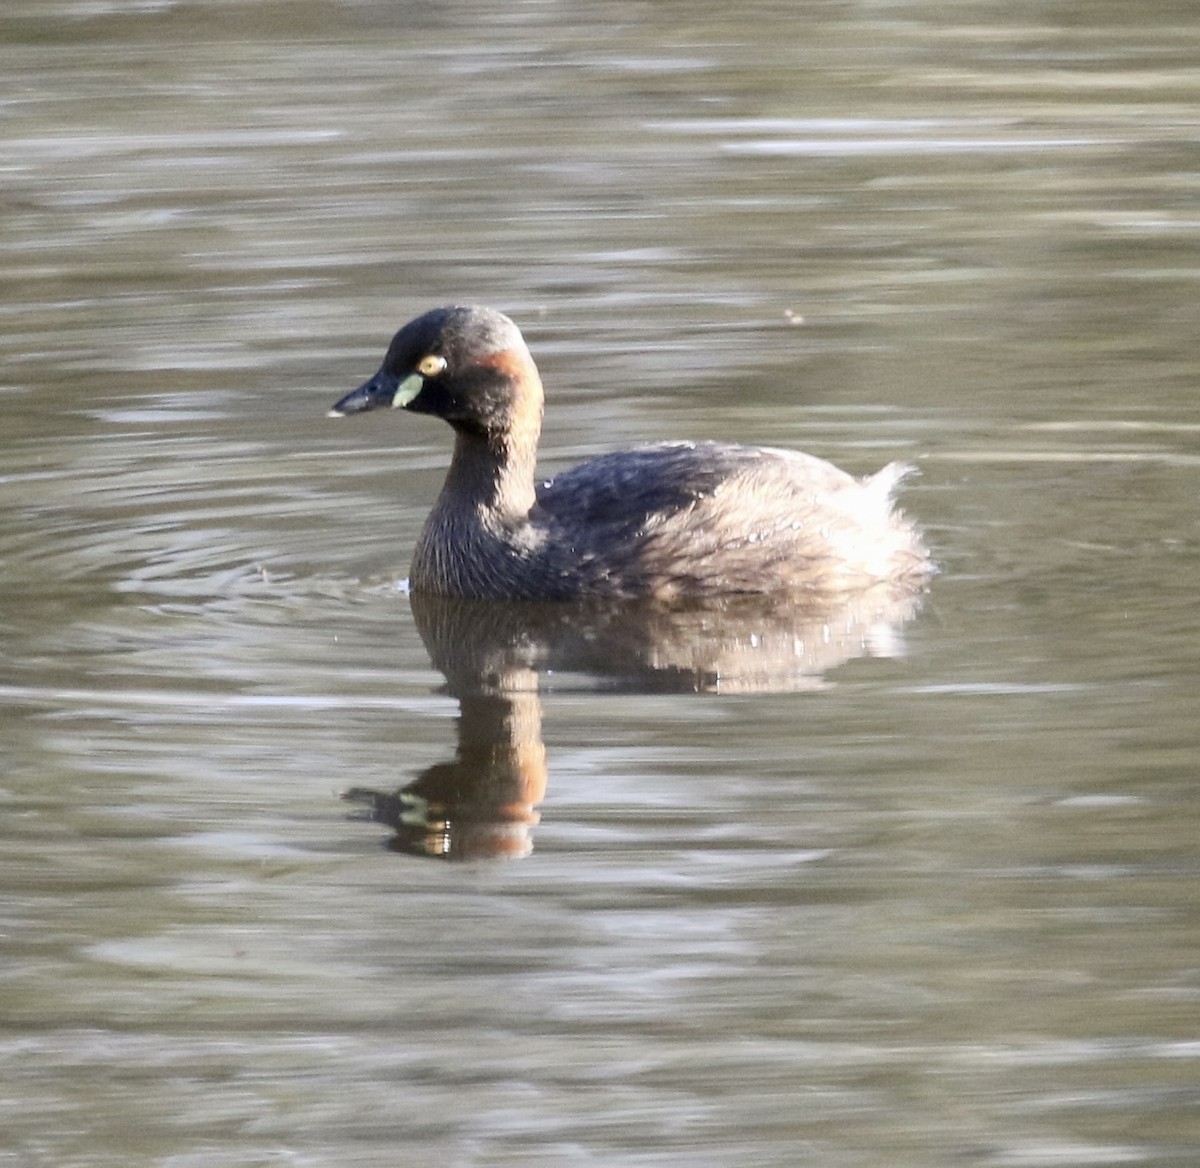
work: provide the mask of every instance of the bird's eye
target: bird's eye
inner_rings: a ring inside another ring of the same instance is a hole
[[[448,365],[445,358],[436,354],[427,354],[417,362],[415,368],[418,373],[426,377],[435,377],[444,371]]]

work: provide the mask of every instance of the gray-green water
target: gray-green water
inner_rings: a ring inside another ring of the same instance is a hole
[[[7,2],[0,20],[0,758],[0,1166],[455,1165],[904,1166],[1193,1165],[1200,1156],[1198,569],[1200,198],[1200,28],[1185,4],[538,4]],[[549,390],[544,466],[645,439],[719,437],[803,447],[860,473],[902,457],[922,468],[904,503],[926,525],[944,572],[898,644],[833,645],[795,683],[700,695],[573,666],[517,675],[508,717],[458,708],[395,587],[449,451],[443,427],[408,415],[327,422],[325,408],[374,369],[396,325],[451,298],[494,304],[523,325]],[[337,798],[350,786],[391,793],[455,758],[474,718],[509,735],[492,764],[523,788],[511,860],[438,863],[384,847],[392,833]]]

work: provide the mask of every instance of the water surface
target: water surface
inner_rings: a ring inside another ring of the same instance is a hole
[[[1200,1156],[1197,946],[1197,322],[1200,216],[1195,190],[1199,34],[1178,5],[625,5],[142,3],[15,0],[0,17],[2,459],[0,470],[2,909],[0,1163],[18,1165],[444,1164],[853,1166],[1191,1164]],[[544,467],[639,440],[716,437],[803,447],[862,474],[898,457],[920,465],[904,505],[924,523],[943,569],[922,610],[884,639],[841,631],[784,686],[652,684],[585,659],[517,661],[507,710],[479,710],[527,804],[514,859],[445,863],[415,855],[338,793],[406,789],[477,738],[397,582],[448,455],[443,427],[412,416],[325,421],[325,408],[374,369],[395,326],[452,298],[490,303],[519,319],[549,387]]]

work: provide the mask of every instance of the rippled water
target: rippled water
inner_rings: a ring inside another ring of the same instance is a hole
[[[1200,1158],[1197,942],[1197,517],[1200,32],[1180,5],[969,5],[449,4],[10,0],[0,17],[0,398],[5,426],[0,463],[0,801],[0,1165],[286,1164],[991,1166],[1191,1164]],[[846,613],[814,627],[751,616],[703,627],[424,610],[395,586],[449,453],[445,430],[415,416],[325,421],[327,405],[373,370],[398,323],[450,298],[493,303],[521,322],[549,387],[544,466],[648,438],[717,437],[803,447],[862,474],[896,457],[921,466],[904,505],[924,523],[944,570],[919,613]]]

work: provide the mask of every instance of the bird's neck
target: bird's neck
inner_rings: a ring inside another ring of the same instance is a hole
[[[539,426],[506,433],[502,438],[458,430],[451,464],[436,509],[450,508],[460,516],[473,512],[485,521],[518,522],[527,518],[535,502],[535,472]]]

